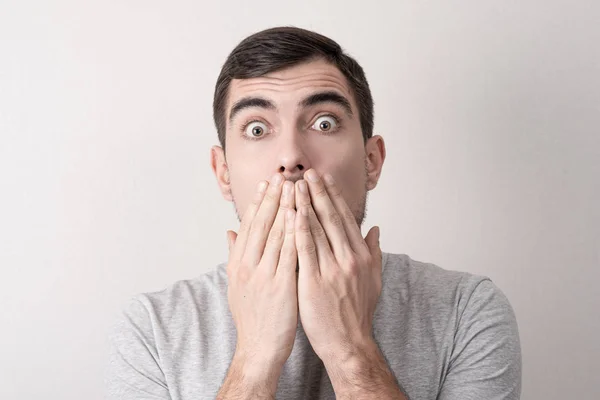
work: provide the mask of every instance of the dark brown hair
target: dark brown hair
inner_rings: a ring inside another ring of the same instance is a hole
[[[373,102],[370,90],[363,70],[356,60],[344,53],[343,49],[334,41],[320,34],[304,29],[293,27],[277,27],[261,31],[250,36],[241,41],[229,55],[222,68],[216,83],[213,104],[213,116],[221,146],[225,151],[226,139],[226,106],[229,87],[232,79],[247,79],[257,77],[305,62],[317,59],[323,59],[337,67],[346,78],[359,110],[359,116],[364,142],[373,135]]]

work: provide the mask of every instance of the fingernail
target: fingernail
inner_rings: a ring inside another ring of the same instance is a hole
[[[303,193],[307,193],[307,185],[305,181],[303,180],[302,180],[298,183],[300,191]]]
[[[314,169],[312,169],[307,172],[307,177],[309,181],[313,182],[317,182],[319,179],[318,175]]]
[[[258,185],[258,192],[261,193],[265,190],[267,186],[267,182],[263,181],[261,181]]]
[[[282,181],[282,175],[278,173],[272,176],[274,177],[271,178],[271,182],[276,185],[278,186]]]

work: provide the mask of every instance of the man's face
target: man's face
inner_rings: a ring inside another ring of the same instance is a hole
[[[365,147],[360,125],[359,110],[344,76],[337,68],[322,60],[316,60],[271,73],[261,77],[232,81],[229,90],[226,111],[226,161],[222,148],[216,146],[211,149],[211,163],[224,198],[233,202],[239,220],[254,196],[259,180],[269,180],[277,171],[293,183],[304,178],[305,171],[314,168],[321,177],[326,172],[331,174],[342,190],[342,195],[352,210],[360,227],[364,218],[367,192],[376,186],[385,156],[384,140],[379,136],[371,137]]]

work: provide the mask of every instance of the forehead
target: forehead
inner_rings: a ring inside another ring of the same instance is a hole
[[[294,101],[302,98],[307,94],[320,90],[337,91],[350,101],[352,108],[357,109],[346,78],[335,66],[323,60],[315,60],[270,73],[259,77],[247,79],[233,79],[230,85],[227,110],[239,99],[253,95],[261,95],[270,99],[276,103],[287,101]]]

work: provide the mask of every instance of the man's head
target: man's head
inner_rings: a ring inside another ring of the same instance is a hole
[[[385,146],[381,136],[373,136],[373,103],[369,87],[362,68],[356,61],[344,53],[340,46],[330,39],[316,33],[297,28],[286,27],[265,30],[245,38],[229,55],[218,78],[214,95],[213,114],[221,147],[215,145],[211,150],[211,163],[224,198],[233,202],[239,219],[252,199],[257,183],[279,172],[287,179],[294,182],[303,178],[304,172],[313,167],[320,175],[329,172],[343,189],[343,196],[355,215],[358,225],[362,224],[365,214],[367,192],[376,186],[385,157]]]

